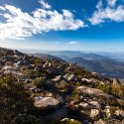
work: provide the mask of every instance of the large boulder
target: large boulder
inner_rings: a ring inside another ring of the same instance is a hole
[[[91,88],[86,86],[80,86],[79,88],[78,86],[76,90],[79,92],[84,93],[90,95],[101,96],[105,95],[104,96],[108,97],[109,95],[105,93],[101,90],[95,88]]]
[[[49,109],[56,108],[58,107],[60,103],[59,100],[56,99],[52,97],[44,97],[40,99],[35,101],[34,104],[34,106],[40,109],[48,109],[51,108]]]
[[[119,101],[113,96],[108,94],[101,90],[96,88],[92,88],[85,86],[80,86],[76,88],[76,91],[82,93],[82,94],[90,96],[95,97],[99,99],[100,98],[104,98],[108,100],[109,102],[112,101]]]

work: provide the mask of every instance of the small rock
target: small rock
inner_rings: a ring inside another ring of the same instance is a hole
[[[124,118],[124,111],[122,110],[116,110],[115,113],[115,115],[119,116]]]
[[[91,109],[90,117],[94,120],[96,120],[100,118],[100,111],[97,109]]]
[[[94,76],[98,76],[100,75],[96,72],[95,72],[90,73]]]
[[[38,96],[33,99],[36,101],[43,99],[43,97],[42,96]]]
[[[25,82],[23,83],[32,83],[33,80],[31,79],[25,79]]]
[[[105,108],[105,112],[108,118],[112,117],[111,116],[111,110],[110,112],[111,107],[110,106],[106,106]]]
[[[81,81],[84,82],[90,82],[90,79],[84,78],[82,78]]]
[[[78,120],[67,118],[65,118],[60,121],[61,122],[67,124],[67,123],[70,124],[68,123],[72,124],[70,123],[75,124],[81,124],[81,122],[77,121]]]
[[[82,103],[79,104],[79,108],[80,107],[84,109],[90,109],[90,105],[87,103],[82,102]]]
[[[53,82],[57,82],[61,80],[62,76],[60,75],[58,76],[57,76],[53,79],[52,80]]]
[[[112,85],[115,86],[119,84],[120,86],[120,81],[117,79],[113,79],[113,81]]]
[[[92,102],[88,102],[95,108],[100,109],[101,107],[99,103],[100,102],[94,101],[90,101]]]
[[[74,79],[74,74],[70,74],[68,72],[65,76],[64,74],[64,78],[68,81],[70,81]]]
[[[94,124],[106,124],[102,119],[98,119],[100,120],[94,122]]]

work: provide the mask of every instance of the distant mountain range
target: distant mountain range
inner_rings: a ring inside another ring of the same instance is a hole
[[[92,71],[97,72],[105,76],[112,77],[116,77],[120,79],[124,79],[124,63],[123,58],[121,59],[121,55],[119,54],[120,56],[118,56],[118,54],[113,55],[115,54],[99,53],[100,54],[92,53],[85,53],[78,51],[57,51],[55,52],[46,52],[46,53],[60,58],[67,61],[67,62],[74,63],[75,63],[86,68],[89,71],[94,72]]]
[[[115,53],[105,52],[99,52],[99,55],[106,56],[117,61],[119,61],[124,62],[124,53],[122,52]]]

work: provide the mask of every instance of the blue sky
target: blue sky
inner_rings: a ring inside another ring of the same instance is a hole
[[[1,0],[0,3],[0,47],[17,48],[22,48],[48,50],[69,50],[92,51],[101,51],[118,52],[124,51],[124,0],[65,0],[25,0],[27,1],[22,0],[16,1],[18,0]]]

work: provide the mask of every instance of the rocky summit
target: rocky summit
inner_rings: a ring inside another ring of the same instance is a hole
[[[39,57],[22,53],[16,50],[12,50],[0,48],[0,124],[124,124],[124,85],[120,83],[118,79],[110,79],[102,76],[94,72],[90,72],[86,71],[86,69],[75,64],[71,64],[64,61],[55,57],[50,58],[45,56],[43,57]]]

